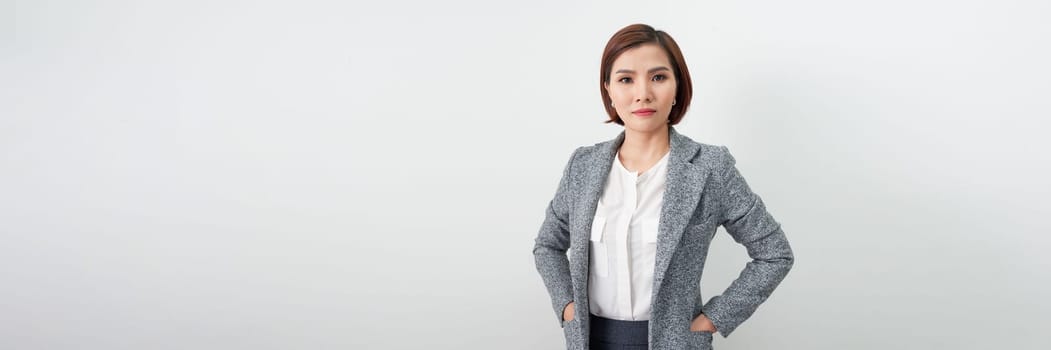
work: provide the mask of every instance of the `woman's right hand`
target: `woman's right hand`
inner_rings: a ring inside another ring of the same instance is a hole
[[[565,321],[569,321],[573,320],[574,316],[574,302],[570,301],[564,309],[563,316],[563,320]]]

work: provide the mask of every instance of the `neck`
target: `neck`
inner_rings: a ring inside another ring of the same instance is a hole
[[[625,139],[619,149],[621,156],[631,159],[658,159],[664,156],[670,149],[670,135],[669,128],[665,127],[649,132],[643,132],[625,128]]]

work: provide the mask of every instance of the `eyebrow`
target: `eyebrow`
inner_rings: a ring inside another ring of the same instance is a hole
[[[648,70],[648,73],[653,73],[657,71],[670,71],[670,69],[664,66],[662,66],[658,67],[652,68]],[[634,70],[626,69],[620,69],[615,72],[615,74],[623,73],[634,74],[635,72]]]

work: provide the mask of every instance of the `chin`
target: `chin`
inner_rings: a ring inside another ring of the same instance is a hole
[[[625,125],[625,127],[636,131],[649,132],[657,131],[669,125],[666,119],[664,120],[649,122],[643,122],[629,123]]]

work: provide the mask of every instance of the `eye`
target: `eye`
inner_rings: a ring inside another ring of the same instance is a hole
[[[627,77],[623,77],[619,79],[618,78],[618,82],[623,83],[629,83],[631,82],[631,78]]]
[[[667,76],[662,74],[658,74],[653,77],[653,81],[663,81],[667,79]]]

